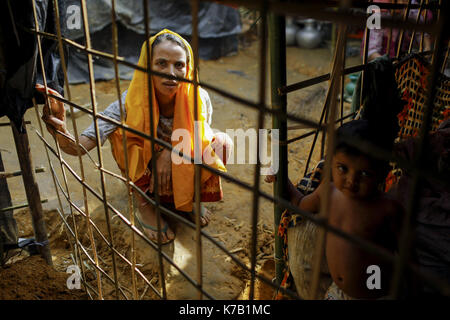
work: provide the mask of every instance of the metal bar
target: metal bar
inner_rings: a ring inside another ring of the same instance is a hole
[[[303,139],[312,135],[316,133],[316,129],[315,131],[311,131],[302,135],[290,139],[285,142],[285,144],[289,144],[299,140]],[[337,122],[342,122],[347,119],[355,116],[355,113],[351,113],[337,120]],[[282,145],[282,144],[280,141],[280,145]],[[289,128],[288,129],[289,131]]]
[[[111,10],[112,32],[112,40],[114,60],[113,61],[114,65],[116,89],[119,104],[121,124],[125,124],[125,119],[123,109],[120,88],[120,83],[118,65],[117,61],[118,55],[118,36],[115,7],[115,0],[111,0]],[[128,157],[127,138],[125,132],[122,132],[125,168],[125,176],[128,194],[128,209],[131,225],[135,226],[135,220],[132,195],[132,190],[129,183],[130,181],[129,174]],[[138,297],[136,283],[136,277],[135,272],[136,262],[135,233],[131,231],[131,271],[132,289],[133,299],[137,301]]]
[[[279,89],[286,85],[286,48],[285,25],[285,17],[269,13],[269,35],[271,87],[271,92],[272,108],[279,110],[283,113],[287,113],[287,96],[280,93]],[[283,277],[283,271],[285,266],[282,249],[283,243],[277,231],[281,216],[284,208],[278,205],[274,205],[274,252],[276,285],[280,285]],[[278,157],[279,169],[276,174],[277,178],[274,184],[274,195],[281,197],[287,194],[288,166],[287,145],[280,145]],[[272,116],[272,127],[279,130],[279,141],[287,141],[287,121],[281,119],[277,116]]]
[[[59,7],[58,0],[54,0],[55,15],[56,21],[57,38],[62,69],[63,69],[64,79],[68,100],[71,100],[71,92],[68,78],[67,73],[67,69],[65,60],[65,54],[63,49],[62,36],[60,22]],[[92,230],[89,223],[87,223],[87,231],[90,241],[93,252],[95,262],[98,266],[97,252],[93,235]],[[103,297],[101,281],[101,274],[97,270],[97,296],[102,301]],[[79,162],[81,174],[81,178],[85,181],[84,167],[83,162],[81,158],[81,151],[79,147],[77,150],[77,154]],[[89,204],[87,198],[86,189],[82,185],[83,196],[86,213],[88,218],[90,214],[89,208]],[[72,119],[72,125],[74,129],[76,145],[80,145],[79,140],[78,129],[75,117],[71,117]],[[72,105],[69,105],[71,115],[74,114]]]
[[[301,81],[290,85],[281,87],[279,90],[280,90],[280,94],[285,94],[305,88],[316,84],[330,80],[331,73],[327,73],[327,74],[322,75],[312,78],[304,80]],[[353,67],[344,68],[344,73],[345,75],[357,72],[362,70],[366,67],[363,63],[362,65],[352,66]]]
[[[167,299],[166,285],[165,280],[161,248],[162,244],[161,233],[161,215],[160,210],[162,207],[160,203],[160,198],[158,190],[158,179],[154,179],[155,208],[155,212],[157,219],[157,228],[158,232],[157,237],[159,269],[161,283],[162,295],[163,299]],[[153,103],[152,95],[153,89],[153,84],[150,73],[147,73],[148,77],[149,106],[150,122],[150,131],[151,141],[152,157],[151,161],[153,174],[157,173],[157,166],[156,159],[153,155],[155,148],[154,140],[155,132],[154,124]],[[147,70],[151,70],[151,55],[150,57],[151,50],[149,40],[150,42],[150,35],[149,24],[150,22],[148,14],[149,12],[148,1],[143,0],[144,18],[146,41],[146,49],[147,61],[146,59]]]
[[[89,77],[90,93],[92,108],[94,116],[97,114],[97,106],[95,94],[95,83],[92,56],[91,54],[87,54]],[[106,198],[106,187],[104,173],[100,171],[101,188],[103,196],[103,204],[105,212],[105,217],[108,233],[112,246],[114,246],[113,241],[113,236],[110,223],[110,219],[108,209]],[[91,48],[91,42],[89,30],[89,25],[87,11],[86,0],[80,0],[81,4],[84,34],[87,48]],[[100,142],[98,123],[94,117],[94,124],[96,136],[97,147],[97,151],[100,167],[103,167],[103,158],[100,146],[101,146],[101,140]],[[119,299],[119,285],[117,275],[117,268],[115,258],[115,254],[113,250],[111,250],[111,254],[116,293],[116,298]]]

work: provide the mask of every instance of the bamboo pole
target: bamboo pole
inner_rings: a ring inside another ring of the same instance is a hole
[[[40,243],[48,243],[38,247],[38,250],[41,255],[49,265],[53,265],[51,253],[48,241],[46,227],[43,218],[43,212],[39,189],[33,168],[33,164],[27,132],[25,125],[22,125],[23,131],[20,133],[13,123],[11,126],[13,134],[20,166],[22,173],[23,182],[25,186],[26,195],[30,209],[32,220],[33,229],[35,234],[36,241]]]
[[[396,57],[399,58],[401,50],[403,40],[404,36],[404,30],[403,28],[400,32],[400,35],[398,41],[397,48]],[[411,4],[412,0],[408,0],[408,3],[406,9],[404,13],[403,20],[404,22],[408,21]]]
[[[257,160],[254,173],[254,181],[252,189],[253,193],[253,203],[251,223],[251,230],[252,230],[250,246],[250,263],[251,267],[250,276],[250,289],[249,300],[254,300],[254,294],[256,274],[256,261],[257,239],[257,228],[259,208],[259,196],[260,172],[261,164],[259,155],[260,147],[260,138],[258,133],[257,138],[256,156]],[[259,51],[259,64],[260,70],[259,74],[258,93],[259,107],[257,125],[257,131],[259,134],[259,129],[264,127],[264,110],[266,91],[266,80],[267,58],[267,13],[268,1],[264,0],[261,5],[260,11],[261,19],[261,33]]]
[[[5,122],[7,123],[0,123],[0,127],[6,126],[10,126],[12,124],[9,122]],[[29,121],[24,121],[24,124],[31,124],[31,122]]]
[[[0,179],[7,178],[15,177],[18,176],[22,175],[22,172],[20,171],[16,171],[14,172],[0,172]],[[34,170],[35,173],[40,173],[45,172],[45,167],[36,167]]]
[[[416,34],[416,30],[413,30],[410,41],[408,49],[408,53],[411,53],[413,46]],[[425,0],[421,0],[420,5],[420,6],[416,19],[416,23],[417,25],[420,21],[420,15],[421,17],[424,1]],[[422,34],[422,39],[423,37],[423,32]]]
[[[286,85],[286,48],[285,25],[285,17],[271,13],[269,16],[269,46],[270,52],[269,56],[270,60],[271,94],[272,108],[283,113],[287,113],[287,96],[281,93],[279,89]],[[281,205],[274,204],[274,220],[275,250],[274,255],[275,265],[276,285],[280,285],[282,280],[285,264],[283,258],[282,246],[283,246],[282,240],[278,235],[278,226],[280,222],[281,215],[284,209]],[[279,169],[276,175],[277,178],[274,184],[274,195],[280,197],[285,197],[288,193],[287,187],[288,171],[288,165],[287,144],[280,144],[278,157]],[[274,114],[272,118],[272,129],[279,129],[279,141],[287,141],[287,121]]]
[[[8,207],[2,208],[0,209],[0,213],[2,212],[6,212],[10,210],[15,210],[27,207],[29,207],[29,204],[27,203],[22,203],[24,204],[15,205]],[[48,199],[43,199],[39,201],[42,203],[47,203],[48,201]]]
[[[330,93],[329,98],[330,96],[329,114],[327,124],[327,135],[328,139],[327,144],[327,153],[328,157],[325,158],[324,175],[322,182],[326,187],[331,182],[331,156],[334,145],[336,116],[337,113],[336,98],[338,91],[339,84],[338,82],[340,77],[342,77],[342,65],[345,59],[343,52],[346,41],[347,26],[340,24],[338,26],[338,33],[337,44],[334,57],[330,87],[329,91]],[[312,285],[310,299],[316,299],[319,285],[322,258],[325,248],[325,242],[326,232],[324,228],[319,228],[318,230],[314,255],[312,281]],[[330,193],[326,193],[321,199],[319,216],[325,220],[328,224],[328,212],[330,201]],[[342,1],[343,6],[346,1]]]

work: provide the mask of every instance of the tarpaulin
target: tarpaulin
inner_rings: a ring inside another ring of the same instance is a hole
[[[207,2],[200,2],[198,17],[199,43],[199,55],[201,59],[215,59],[238,51],[238,35],[241,31],[241,25],[239,12],[233,8],[215,3]],[[119,55],[136,64],[142,44],[145,40],[145,30],[143,1],[137,1],[115,0],[116,18],[118,25],[118,43]],[[151,35],[156,33],[165,28],[169,29],[180,34],[189,41],[192,35],[192,25],[191,6],[189,0],[148,0],[149,30]],[[92,47],[97,50],[112,53],[111,0],[86,0]],[[85,43],[83,21],[78,0],[68,0],[64,2],[65,8],[61,10],[61,24],[64,34],[69,38],[83,44]],[[89,82],[87,56],[80,50],[71,47],[68,71],[70,83]],[[115,75],[112,61],[104,58],[94,57],[94,75],[96,80],[108,80],[113,79]],[[119,76],[123,79],[132,79],[134,69],[119,64]]]

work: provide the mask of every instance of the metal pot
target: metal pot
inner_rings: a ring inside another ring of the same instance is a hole
[[[345,92],[347,95],[347,96],[351,98],[353,96],[354,88],[355,90],[357,80],[359,76],[359,74],[351,74],[350,76],[349,74],[350,83],[349,81],[345,87]]]
[[[296,41],[298,46],[304,48],[312,49],[317,47],[322,41],[322,34],[320,30],[316,28],[314,19],[305,19],[304,22],[305,26],[297,32],[296,37]]]
[[[296,35],[298,31],[299,28],[294,24],[293,19],[292,17],[288,17],[286,20],[286,45],[288,46],[292,46],[296,44]]]

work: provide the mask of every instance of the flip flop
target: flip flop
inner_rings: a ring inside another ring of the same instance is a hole
[[[147,229],[148,229],[157,233],[158,231],[157,227],[154,227],[144,223],[140,218],[140,213],[135,212],[135,217],[142,228]],[[161,228],[161,232],[164,233],[167,231],[168,227],[169,227],[167,222],[165,222],[165,225]],[[174,240],[174,238],[166,241],[162,241],[161,244],[163,245],[168,244]],[[147,236],[149,239],[151,241],[156,244],[158,244],[158,243],[157,239],[154,240]]]

